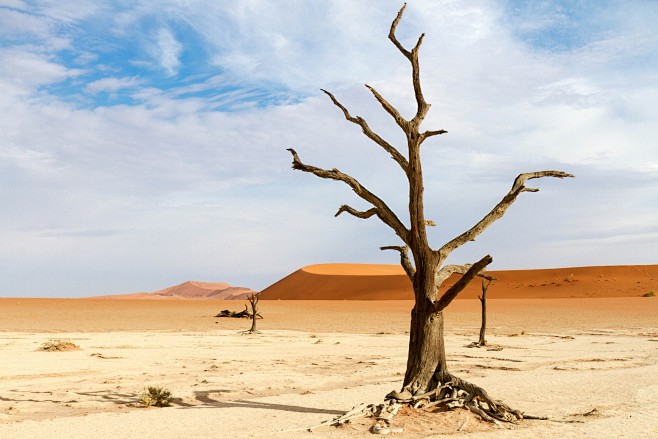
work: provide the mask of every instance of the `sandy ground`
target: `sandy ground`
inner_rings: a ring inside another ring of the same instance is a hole
[[[366,420],[340,428],[322,427],[309,434],[306,430],[363,402],[380,402],[385,394],[400,387],[406,354],[410,301],[308,301],[261,301],[261,335],[240,335],[237,330],[249,328],[249,321],[212,318],[220,309],[242,309],[243,303],[210,301],[48,300],[0,299],[0,438],[217,438],[221,437],[290,438],[322,437],[335,438],[371,437]],[[396,416],[394,424],[405,430],[398,437],[468,437],[499,438],[658,438],[658,298],[490,300],[488,342],[495,350],[467,348],[477,337],[480,310],[477,300],[456,300],[447,311],[447,350],[452,372],[485,387],[491,395],[531,414],[550,416],[551,421],[530,421],[500,428],[481,423],[468,412],[410,413]],[[172,407],[143,409],[134,406],[146,385],[165,386],[175,397]],[[50,339],[69,339],[82,349],[66,352],[44,352],[37,349]]]

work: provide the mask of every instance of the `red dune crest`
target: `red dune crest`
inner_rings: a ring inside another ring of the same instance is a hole
[[[658,289],[658,265],[631,265],[627,266],[603,266],[524,270],[488,271],[489,275],[495,278],[488,292],[488,297],[492,299],[500,298],[511,299],[631,297],[637,297]],[[260,295],[263,300],[413,300],[412,286],[402,267],[398,265],[364,264],[321,264],[308,266],[300,269],[263,290]],[[481,293],[481,283],[476,279],[457,298],[474,299]],[[442,291],[454,283],[459,277],[455,275],[444,284]]]
[[[322,275],[355,276],[386,276],[405,275],[403,268],[399,265],[377,264],[359,264],[335,263],[333,264],[320,264],[303,267],[301,270],[308,273]]]

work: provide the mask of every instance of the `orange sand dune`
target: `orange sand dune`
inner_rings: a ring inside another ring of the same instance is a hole
[[[104,299],[146,299],[150,300],[157,299],[206,299],[229,300],[242,300],[254,293],[251,289],[240,287],[234,287],[226,283],[216,283],[192,281],[187,281],[182,284],[149,293],[142,292],[129,294],[119,295],[99,296],[93,298]]]
[[[496,279],[488,290],[488,298],[523,299],[629,297],[638,297],[658,288],[658,265],[633,265],[629,266],[604,266],[525,270],[489,271],[488,274]],[[308,300],[404,300],[413,299],[411,284],[400,265],[354,264],[323,264],[305,267],[280,280],[261,292],[261,299]],[[481,283],[475,279],[457,298],[474,299],[481,293]],[[459,276],[452,276],[441,290],[455,283]]]

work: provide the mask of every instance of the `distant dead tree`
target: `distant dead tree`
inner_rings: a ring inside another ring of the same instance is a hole
[[[251,294],[247,299],[251,307],[251,312],[246,304],[244,310],[239,312],[231,311],[227,309],[220,311],[215,317],[243,318],[248,318],[252,320],[251,330],[244,331],[240,332],[244,334],[261,333],[256,328],[256,320],[264,318],[258,313],[258,306],[259,296],[256,294]]]
[[[420,37],[410,51],[399,42],[395,34],[405,8],[405,4],[392,22],[388,37],[395,47],[411,64],[412,82],[417,110],[411,119],[407,119],[373,87],[365,85],[385,111],[390,115],[406,137],[407,155],[403,154],[371,128],[363,117],[355,116],[330,92],[322,90],[342,112],[346,120],[360,127],[363,134],[383,149],[399,165],[408,182],[409,195],[408,204],[410,225],[405,225],[384,201],[351,176],[336,169],[324,169],[303,163],[294,148],[288,149],[293,157],[292,168],[313,174],[321,178],[340,181],[346,184],[363,200],[372,207],[363,212],[347,205],[340,206],[335,216],[346,213],[361,219],[376,217],[393,230],[403,245],[384,246],[381,250],[394,250],[399,252],[402,266],[413,285],[415,304],[411,313],[410,337],[406,370],[401,390],[388,393],[387,399],[399,403],[407,403],[416,406],[466,407],[488,421],[514,421],[528,416],[490,398],[484,389],[452,375],[448,370],[444,340],[444,311],[463,289],[493,261],[488,254],[473,264],[443,265],[452,251],[478,237],[491,224],[500,219],[521,193],[539,191],[525,185],[529,180],[546,177],[574,177],[567,173],[553,170],[523,173],[516,177],[509,192],[475,225],[437,249],[430,248],[426,228],[434,223],[425,218],[423,175],[421,163],[421,145],[427,139],[447,133],[443,129],[422,131],[420,127],[430,107],[422,93],[418,56],[424,33]],[[439,286],[455,272],[462,277],[439,297]]]
[[[258,312],[258,308],[259,296],[256,294],[251,294],[248,298],[249,303],[251,306],[251,319],[252,323],[250,329],[242,332],[245,334],[253,334],[255,333],[260,334],[261,332],[256,329],[257,318],[262,318]]]
[[[494,279],[488,276],[487,275],[486,284],[484,279],[481,283],[482,292],[482,296],[478,295],[478,299],[480,300],[481,304],[481,325],[478,342],[473,344],[474,346],[481,347],[486,346],[486,342],[485,335],[487,319],[486,312],[487,314],[486,305],[486,295],[489,287]]]

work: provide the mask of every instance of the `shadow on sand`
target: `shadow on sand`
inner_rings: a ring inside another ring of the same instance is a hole
[[[231,393],[229,389],[212,389],[214,390],[194,391],[194,399],[199,403],[187,402],[180,398],[171,398],[171,406],[188,409],[203,408],[230,408],[263,409],[302,413],[316,413],[334,415],[341,415],[343,411],[318,408],[253,401],[242,399],[221,401],[213,398],[209,395],[227,393]],[[123,405],[139,405],[139,394],[134,393],[107,391],[92,391],[90,392],[75,392],[75,394],[88,397],[94,400]],[[67,399],[37,398],[36,394],[41,394],[52,396],[52,392],[23,392],[35,395],[35,398],[11,398],[0,396],[0,401],[11,402],[46,402],[59,404],[84,402],[74,399]]]

